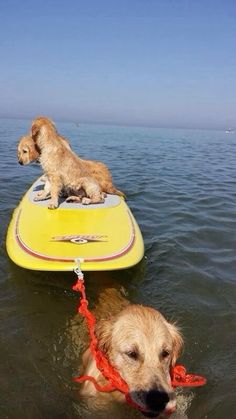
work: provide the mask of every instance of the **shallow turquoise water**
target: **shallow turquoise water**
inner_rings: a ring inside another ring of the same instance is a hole
[[[173,130],[123,127],[67,124],[58,123],[59,132],[70,139],[75,150],[83,157],[104,161],[111,168],[116,186],[127,193],[127,201],[139,224],[145,241],[145,258],[137,267],[127,271],[86,275],[88,291],[92,305],[95,301],[100,287],[115,283],[126,287],[131,301],[149,305],[160,310],[168,319],[177,320],[185,337],[185,350],[181,360],[190,371],[201,373],[207,377],[209,383],[203,388],[181,392],[177,418],[232,418],[236,407],[235,396],[236,363],[235,345],[236,302],[235,295],[236,247],[236,135],[209,131]],[[22,167],[17,164],[15,149],[18,138],[29,129],[30,121],[18,120],[0,120],[0,173],[1,177],[0,204],[1,227],[0,270],[1,355],[0,394],[1,418],[17,419],[22,417],[26,419],[95,418],[99,415],[84,410],[70,377],[76,373],[83,342],[71,343],[71,331],[77,303],[77,296],[70,290],[75,278],[72,273],[48,273],[26,271],[16,266],[8,259],[5,248],[5,234],[13,210],[28,187],[41,172],[38,165]],[[102,418],[143,417],[139,414],[121,406],[98,416]]]

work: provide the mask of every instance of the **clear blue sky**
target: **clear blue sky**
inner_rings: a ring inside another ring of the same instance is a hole
[[[213,128],[236,127],[236,0],[116,0],[83,0],[28,0],[0,0],[0,117],[33,117],[39,114],[47,115],[57,120],[69,120],[81,122],[99,122],[177,127],[206,127]]]

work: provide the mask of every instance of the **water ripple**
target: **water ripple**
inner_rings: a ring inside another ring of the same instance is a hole
[[[170,319],[177,320],[185,337],[185,351],[182,359],[189,369],[207,375],[208,386],[193,392],[179,393],[179,411],[175,418],[214,418],[231,417],[235,404],[233,392],[235,377],[232,370],[235,363],[235,314],[236,310],[235,287],[236,257],[236,136],[226,136],[222,132],[94,126],[57,123],[61,134],[69,137],[74,148],[82,157],[105,161],[112,171],[115,184],[127,193],[127,200],[141,228],[145,243],[145,258],[141,264],[131,270],[100,275],[92,274],[86,276],[91,305],[96,301],[99,287],[111,281],[126,287],[132,301],[150,305],[160,310]],[[28,417],[41,418],[97,418],[84,409],[71,383],[71,377],[79,368],[84,339],[80,336],[73,340],[77,326],[73,327],[77,301],[70,289],[73,279],[69,274],[31,272],[16,267],[7,258],[5,248],[5,233],[13,210],[26,189],[41,172],[38,164],[20,168],[16,161],[16,140],[29,129],[30,121],[2,120],[0,128],[1,180],[0,219],[1,243],[0,254],[1,320],[0,327],[2,339],[1,349],[2,365],[0,402],[4,406],[3,417],[18,418],[28,412]],[[116,417],[141,417],[135,412],[130,413],[119,407],[108,413]]]

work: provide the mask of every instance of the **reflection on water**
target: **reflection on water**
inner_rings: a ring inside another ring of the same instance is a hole
[[[61,134],[69,137],[74,148],[83,157],[103,160],[112,170],[116,185],[127,194],[128,202],[141,228],[145,243],[145,259],[137,266],[127,271],[86,274],[87,293],[92,307],[96,301],[100,288],[113,285],[125,287],[132,302],[145,304],[160,310],[168,319],[177,321],[185,337],[185,350],[181,360],[190,372],[200,373],[208,378],[207,386],[195,390],[187,389],[179,391],[178,401],[179,407],[178,412],[173,418],[190,419],[231,417],[235,402],[234,388],[235,380],[235,333],[236,203],[236,184],[235,165],[236,135],[225,137],[224,133],[214,132],[111,127],[65,124],[57,124]],[[71,273],[40,272],[26,271],[14,265],[8,258],[5,251],[5,233],[13,210],[24,192],[41,171],[38,165],[22,167],[16,164],[15,150],[17,139],[28,130],[30,121],[2,120],[0,126],[0,162],[1,184],[0,214],[1,218],[0,279],[1,346],[0,403],[1,418],[71,419],[80,418],[137,418],[143,416],[126,406],[114,405],[106,413],[88,412],[78,396],[77,385],[72,383],[72,376],[79,373],[81,355],[85,344],[85,336],[79,335],[75,343],[72,338],[78,329],[75,320],[78,296],[70,289],[76,277]]]

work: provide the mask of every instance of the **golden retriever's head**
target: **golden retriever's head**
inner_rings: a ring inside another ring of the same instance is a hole
[[[45,117],[37,117],[33,122],[31,128],[31,134],[34,141],[37,141],[38,136],[41,131],[43,128],[50,131],[54,133],[56,133],[56,129],[54,124],[49,118]]]
[[[129,387],[129,392],[132,400],[140,406],[142,412],[149,417],[157,417],[160,413],[169,414],[175,410],[176,406],[176,396],[171,385],[170,368],[175,365],[176,360],[180,354],[183,343],[182,337],[176,327],[172,324],[166,321],[164,317],[157,311],[151,308],[138,305],[128,305],[115,319],[101,321],[97,326],[96,332],[99,342],[100,349],[104,351],[112,365],[118,370],[122,377],[127,383]]]
[[[22,137],[21,137],[17,147],[17,155],[19,164],[24,165],[26,165],[33,161],[37,160],[39,157],[39,152],[33,140],[30,136],[24,136]]]
[[[49,139],[50,140],[54,141],[52,142],[63,144],[67,149],[71,150],[71,148],[68,140],[65,138],[59,135],[57,131],[54,123],[49,118],[45,117],[38,117],[32,122],[31,131],[32,138],[37,146],[38,146],[40,150],[42,146],[47,144]]]

